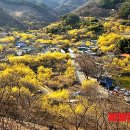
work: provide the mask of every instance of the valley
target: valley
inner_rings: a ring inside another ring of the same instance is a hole
[[[130,102],[130,22],[129,17],[130,13],[129,0],[123,1],[112,0],[108,1],[104,0],[82,1],[61,0],[58,1],[54,0],[46,1],[48,0],[20,0],[0,0],[0,67],[0,129],[5,130],[87,130],[130,130],[129,120]],[[120,113],[125,114],[124,118],[121,121],[120,117],[110,118],[111,114]]]

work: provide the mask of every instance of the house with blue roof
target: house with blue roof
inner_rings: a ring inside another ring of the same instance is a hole
[[[21,48],[26,47],[26,43],[22,42],[16,42],[15,46]]]
[[[101,85],[107,89],[114,89],[113,84],[114,80],[108,77],[100,77],[98,80],[98,81],[100,84]]]

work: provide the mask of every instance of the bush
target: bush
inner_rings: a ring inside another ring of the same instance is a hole
[[[130,26],[130,20],[124,20],[121,24],[126,26]]]
[[[121,6],[119,11],[119,15],[121,18],[128,19],[128,18],[130,14],[130,2],[124,2]]]
[[[87,89],[87,88],[96,86],[96,82],[93,80],[84,80],[82,83],[82,87],[83,89]]]
[[[130,47],[129,49],[130,43],[130,39],[121,39],[118,44],[118,46],[122,53],[130,53]]]
[[[61,20],[63,20],[66,25],[73,25],[71,26],[77,25],[80,21],[80,20],[79,16],[78,16],[74,14],[67,14],[63,16],[62,15]]]

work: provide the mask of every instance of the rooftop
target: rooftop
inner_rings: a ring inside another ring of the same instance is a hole
[[[124,53],[124,54],[119,55],[122,57],[130,57],[130,54],[128,54]]]

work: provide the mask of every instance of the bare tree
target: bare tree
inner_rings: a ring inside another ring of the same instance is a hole
[[[76,61],[79,65],[81,70],[85,75],[88,80],[88,78],[89,76],[94,77],[98,77],[98,75],[99,75],[101,70],[98,64],[96,64],[96,60],[95,57],[89,56],[91,55],[83,54],[79,56],[76,58]]]

